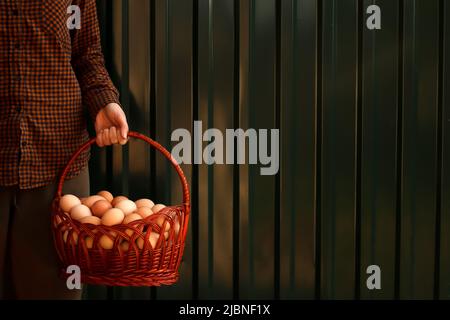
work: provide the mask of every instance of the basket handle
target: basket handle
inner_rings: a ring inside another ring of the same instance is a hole
[[[128,137],[133,137],[145,141],[160,152],[169,160],[176,171],[180,179],[182,185],[183,193],[183,204],[185,208],[186,218],[187,219],[189,215],[190,211],[190,195],[187,180],[180,166],[172,156],[165,148],[155,141],[148,137],[142,134],[135,132],[131,131],[128,133]],[[73,163],[83,151],[92,145],[96,142],[96,138],[92,138],[84,144],[74,153],[66,166],[63,171],[60,177],[57,188],[57,198],[61,198],[62,194],[63,185],[65,181],[67,175]]]

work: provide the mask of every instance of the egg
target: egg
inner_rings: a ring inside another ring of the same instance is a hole
[[[124,241],[120,244],[120,248],[124,251],[128,251],[129,249],[129,243],[128,241]]]
[[[159,238],[159,234],[152,231],[149,237],[149,241],[152,248],[155,249],[155,247]],[[146,237],[146,235],[144,235],[144,236],[137,239],[137,242],[138,248],[142,250],[144,247],[144,243],[145,239],[142,237]]]
[[[91,212],[89,208],[86,205],[80,204],[74,207],[70,210],[70,214],[71,218],[75,220],[79,220],[85,217],[91,216]]]
[[[102,197],[108,201],[108,202],[112,202],[112,201],[114,198],[112,194],[109,192],[104,190],[99,192],[96,194]]]
[[[93,243],[94,241],[93,237],[88,236],[88,237],[85,238],[85,243],[87,248],[90,249],[93,247]]]
[[[148,199],[140,199],[135,202],[137,207],[137,208],[146,207],[151,208],[155,205],[154,202]]]
[[[111,233],[111,237],[107,235],[104,235],[100,237],[99,242],[100,246],[104,249],[106,249],[108,250],[113,248],[114,246],[115,239],[116,235],[116,233]]]
[[[90,208],[92,207],[94,203],[100,200],[104,200],[106,199],[98,195],[94,195],[86,198],[82,200],[82,204],[83,204]]]
[[[141,207],[137,209],[136,212],[138,214],[143,218],[145,218],[153,214],[154,212],[148,207]]]
[[[72,208],[80,204],[82,204],[81,203],[80,199],[73,195],[69,194],[65,195],[60,199],[60,205],[61,209],[65,212],[69,212]]]
[[[123,211],[125,214],[126,215],[133,213],[137,209],[136,205],[133,201],[126,199],[128,200],[124,200],[117,203],[114,207],[119,209]]]
[[[162,209],[166,207],[165,205],[161,204],[156,204],[156,205],[152,207],[152,211],[155,213],[159,212]]]
[[[119,224],[121,224],[125,216],[123,212],[120,209],[116,208],[112,208],[105,212],[101,219],[102,224],[106,226],[111,226]]]
[[[73,232],[68,231],[70,230],[66,231],[65,232],[63,235],[63,239],[66,244],[69,241],[70,244],[77,244],[78,242],[78,233],[74,232]],[[71,235],[71,236],[68,240],[69,233],[70,232]]]
[[[139,214],[135,213],[133,213],[126,216],[125,217],[123,221],[123,224],[127,224],[137,220],[141,220],[142,218]],[[127,229],[125,232],[131,237],[134,232],[135,231],[131,229]]]
[[[120,202],[126,200],[128,200],[128,198],[124,196],[118,196],[114,198],[113,199],[111,202],[111,203],[113,207]]]
[[[162,227],[164,224],[166,220],[166,217],[163,215],[162,215],[156,219],[156,223],[162,228]],[[170,228],[170,223],[168,220],[167,223],[165,225],[165,230],[164,230],[165,232],[169,230]]]
[[[101,218],[104,214],[107,211],[112,208],[112,206],[109,201],[102,199],[104,200],[100,200],[94,203],[91,208],[92,212],[92,214],[96,216]]]
[[[174,225],[174,231],[176,235],[179,233],[180,228],[180,224],[177,220]]]
[[[79,220],[79,222],[84,223],[82,224],[87,224],[100,225],[101,223],[101,219],[95,216],[88,216]]]
[[[62,221],[62,220],[59,216],[55,216],[54,220],[53,218],[53,222],[55,229]]]

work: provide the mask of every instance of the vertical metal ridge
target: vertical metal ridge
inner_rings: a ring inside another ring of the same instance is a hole
[[[256,11],[255,13],[256,0],[249,0],[249,51],[248,58],[249,62],[248,87],[248,107],[247,111],[248,119],[247,127],[252,128],[255,124],[254,115],[250,112],[255,99],[254,96],[255,95],[253,83],[255,68],[255,37]],[[249,165],[248,170],[248,207],[249,205],[248,214],[248,245],[249,277],[250,288],[253,289],[255,281],[255,275],[254,268],[255,270],[254,255],[254,228],[253,228],[255,219],[253,210],[251,210],[254,203],[255,195],[255,186],[252,182],[254,175],[254,168]]]
[[[437,129],[437,159],[436,182],[437,183],[436,190],[436,203],[435,238],[435,245],[434,288],[433,299],[439,299],[440,293],[440,261],[441,239],[441,226],[442,204],[442,187],[443,155],[443,98],[444,92],[443,88],[444,78],[444,41],[445,19],[445,7],[444,0],[439,0],[439,36],[438,76],[438,88],[437,92],[438,98]]]
[[[316,207],[315,220],[315,298],[320,300],[321,294],[321,216],[321,198],[322,194],[321,189],[322,185],[321,181],[322,173],[322,148],[321,144],[322,140],[322,110],[323,106],[322,95],[322,57],[323,45],[322,41],[323,35],[323,0],[318,0],[316,9],[317,19],[317,40],[316,57],[317,61],[316,86],[317,90],[316,121],[316,179],[315,202]]]
[[[362,168],[362,120],[363,102],[362,98],[363,92],[362,88],[363,80],[362,71],[363,65],[362,61],[363,41],[363,25],[364,27],[363,4],[360,0],[356,2],[357,26],[357,79],[356,102],[356,151],[355,149],[356,166],[355,203],[355,259],[354,264],[355,280],[355,299],[359,300],[361,295],[360,285],[361,281],[361,204]]]
[[[213,0],[209,0],[208,3],[208,89],[207,96],[208,112],[207,116],[208,128],[214,128],[214,65],[215,61],[214,54],[214,9]],[[212,288],[214,281],[214,169],[210,164],[207,168],[208,198],[207,204],[208,220],[208,285]]]
[[[240,276],[239,278],[240,248],[240,176],[239,167],[237,159],[237,151],[238,153],[237,143],[234,143],[234,154],[233,177],[233,259],[233,299],[235,300],[239,299],[239,291],[240,289],[239,284]],[[240,0],[234,0],[234,86],[233,109],[233,119],[234,129],[240,128]]]
[[[192,167],[191,198],[191,217],[192,225],[191,223],[192,237],[192,296],[195,301],[199,298],[199,191],[199,171],[198,164],[193,163]],[[192,117],[193,123],[199,119],[199,111],[198,106],[199,102],[198,93],[198,22],[199,0],[193,0],[192,42],[192,88],[193,92],[192,97]],[[196,151],[195,148],[195,142],[192,145],[192,154],[194,155]],[[194,132],[194,128],[192,125],[192,132]]]
[[[400,279],[401,257],[401,223],[402,201],[402,179],[403,157],[403,101],[404,79],[403,69],[404,57],[404,52],[403,48],[404,44],[404,0],[399,0],[399,38],[398,45],[399,43],[398,52],[398,95],[397,130],[397,160],[396,169],[397,173],[396,182],[397,185],[396,190],[396,207],[395,238],[395,275],[394,298],[399,300],[400,296],[400,285],[401,277]]]
[[[280,182],[281,184],[280,173],[281,169],[280,167],[275,177],[275,188],[274,211],[274,299],[280,299],[280,262],[281,256],[280,252],[281,234],[280,198]],[[281,0],[276,0],[275,4],[276,24],[276,59],[275,72],[276,76],[275,83],[275,127],[280,130],[281,120],[281,56],[282,52],[281,45],[281,34],[282,36],[281,27]],[[281,149],[283,145],[280,145],[280,163],[281,161],[282,153]]]

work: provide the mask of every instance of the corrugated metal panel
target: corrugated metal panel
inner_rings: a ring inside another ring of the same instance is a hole
[[[88,287],[87,298],[202,299],[292,298],[315,299],[354,298],[373,299],[450,297],[450,202],[450,181],[449,36],[450,5],[441,0],[98,0],[107,67],[121,92],[121,98],[132,128],[154,137],[168,148],[172,148],[171,132],[178,127],[193,130],[193,120],[202,120],[204,130],[213,127],[223,131],[228,128],[280,129],[280,173],[274,176],[261,176],[257,165],[183,165],[192,189],[193,215],[179,283],[172,287],[154,288],[112,288]],[[141,142],[131,142],[126,148],[114,147],[94,152],[91,169],[93,191],[106,187],[117,193],[125,193],[134,198],[147,195],[166,203],[179,203],[182,194],[177,179],[166,162]],[[366,29],[366,7],[375,3],[382,9],[382,30]],[[368,290],[366,268],[372,264],[380,265],[382,273],[382,290]]]

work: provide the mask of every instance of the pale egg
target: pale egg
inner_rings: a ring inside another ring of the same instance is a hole
[[[83,200],[82,201],[83,204],[90,208],[91,207],[98,201],[103,200],[105,200],[106,199],[98,195],[96,195],[88,197]]]
[[[78,233],[74,232],[72,232],[68,230],[69,231],[65,231],[65,233],[63,235],[63,239],[65,243],[69,242],[71,244],[77,244],[78,242]],[[70,233],[70,237],[68,240],[69,232]]]
[[[155,247],[159,238],[159,234],[152,231],[149,237],[149,241],[151,246],[151,248],[155,249]],[[147,236],[145,235],[143,235],[143,237],[138,238],[137,241],[138,248],[142,250],[144,247],[144,241],[147,241],[143,238]]]
[[[151,208],[155,205],[154,202],[148,199],[140,199],[135,202],[137,207],[137,208],[146,207]]]
[[[127,224],[137,220],[141,220],[142,218],[139,214],[133,213],[126,216],[125,217],[123,221],[123,224]],[[127,235],[131,237],[134,231],[135,230],[129,229],[128,229],[125,231]]]
[[[120,202],[126,200],[128,200],[128,198],[124,196],[118,196],[114,198],[113,199],[111,202],[112,206],[114,206]]]
[[[101,218],[104,214],[107,211],[112,208],[112,206],[109,201],[102,199],[104,200],[100,200],[94,203],[91,208],[92,212],[92,214],[96,216]]]
[[[65,195],[60,199],[60,205],[61,209],[65,212],[70,212],[71,209],[76,206],[80,204],[81,204],[81,202],[79,198],[73,195],[69,194]]]
[[[105,190],[99,192],[96,194],[102,197],[108,201],[108,202],[112,202],[113,198],[114,199],[113,195],[109,192]]]
[[[129,200],[125,200],[118,202],[114,207],[123,211],[126,215],[133,213],[137,209],[136,205],[133,201]]]
[[[91,216],[91,212],[89,208],[86,206],[82,204],[79,204],[71,209],[70,211],[70,215],[72,219],[76,220],[80,220],[85,217]]]
[[[153,214],[154,212],[148,207],[141,207],[137,209],[136,212],[138,214],[143,218],[145,218]]]
[[[56,228],[62,221],[62,220],[59,216],[55,216],[54,220],[53,218],[53,223]]]
[[[78,221],[84,224],[88,224],[99,225],[101,224],[101,219],[99,217],[93,216],[86,216]]]
[[[156,205],[152,207],[152,211],[155,213],[159,212],[162,209],[166,207],[165,205],[161,204],[156,204]]]
[[[105,212],[101,219],[102,224],[106,226],[111,226],[119,224],[121,224],[125,216],[123,212],[120,209],[116,208],[112,208]]]
[[[111,235],[112,237],[105,235],[101,236],[99,240],[99,243],[101,247],[108,250],[113,248],[114,246],[115,239],[116,235],[116,233],[112,233]]]

